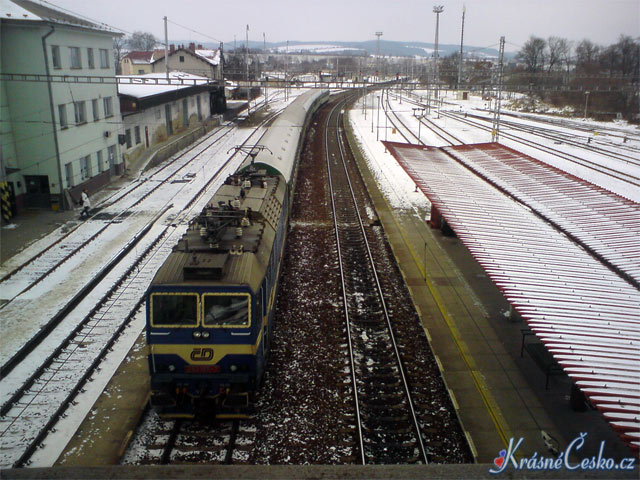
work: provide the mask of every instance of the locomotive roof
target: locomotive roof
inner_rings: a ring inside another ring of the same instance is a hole
[[[254,292],[258,290],[268,265],[286,191],[286,184],[277,176],[269,176],[263,171],[230,176],[214,195],[198,217],[191,224],[153,280],[152,285],[176,286],[182,284],[197,286],[210,285],[248,285]]]

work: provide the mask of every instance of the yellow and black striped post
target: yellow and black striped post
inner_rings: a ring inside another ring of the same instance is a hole
[[[8,182],[4,181],[0,183],[0,192],[1,202],[2,218],[8,223],[12,217],[12,209],[10,197],[10,192]]]

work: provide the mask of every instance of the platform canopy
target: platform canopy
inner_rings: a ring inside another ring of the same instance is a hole
[[[492,180],[499,188],[490,184],[453,157],[487,157],[514,156],[512,169],[524,171],[538,170],[539,164],[526,168],[527,156],[495,144],[448,148],[427,147],[385,142],[387,147],[446,221],[556,360],[612,426],[631,447],[637,450],[640,443],[632,434],[640,429],[640,291],[625,274],[608,266],[602,257],[617,261],[609,242],[615,243],[615,237],[602,236],[592,242],[600,255],[593,255],[569,236],[578,236],[573,224],[582,225],[571,217],[571,210],[563,208],[588,194],[588,183],[556,171],[562,178],[555,182],[535,181],[545,193],[538,196],[531,190],[525,195],[527,181],[514,174],[522,182],[511,186],[508,166],[483,167],[482,175]],[[552,201],[554,185],[565,195]],[[605,218],[615,218],[615,209],[601,211]],[[606,206],[607,193],[593,187]],[[529,199],[526,206],[517,201],[518,196]],[[558,229],[559,225],[571,232],[568,236]],[[598,228],[598,218],[593,218],[593,229]],[[553,217],[555,225],[550,224],[544,217]],[[575,216],[582,216],[582,210],[578,209]],[[621,271],[626,263],[617,263]]]
[[[495,186],[537,212],[542,217],[579,243],[640,289],[640,205],[531,157],[497,143],[486,144],[466,145],[443,148],[447,153]]]

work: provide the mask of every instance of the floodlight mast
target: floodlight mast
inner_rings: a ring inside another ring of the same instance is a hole
[[[383,32],[379,31],[374,34],[377,36],[377,48],[376,69],[376,74],[377,80],[379,83],[379,78],[380,66],[379,68],[380,62],[380,38],[383,34]]]
[[[436,20],[435,43],[435,49],[434,53],[435,65],[435,80],[436,86],[435,93],[435,97],[436,103],[438,99],[439,81],[439,73],[438,56],[439,58],[438,49],[439,23],[439,14],[443,12],[444,6],[440,5],[433,7],[433,12],[436,13]]]

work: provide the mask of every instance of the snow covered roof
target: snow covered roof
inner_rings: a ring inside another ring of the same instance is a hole
[[[637,404],[640,394],[640,291],[536,214],[489,184],[458,162],[443,149],[385,142],[388,149],[438,210],[472,254],[568,375],[598,409],[606,413],[605,417],[629,444],[633,444],[627,433],[640,429]],[[593,218],[593,228],[599,228],[599,218]],[[620,410],[633,411],[630,416]]]
[[[635,281],[636,287],[640,282],[640,205],[510,148],[496,143],[465,145],[443,148],[446,152],[486,180],[541,214],[548,221],[555,225],[616,269]]]
[[[3,0],[0,14],[0,18],[9,20],[36,21],[51,22],[59,24],[79,27],[111,33],[117,35],[122,35],[112,30],[112,28],[104,24],[97,24],[75,16],[29,0]]]
[[[150,64],[153,58],[154,51],[129,51],[122,59],[126,58],[130,59],[132,64]]]
[[[195,53],[209,63],[215,66],[220,65],[220,49],[210,50],[212,49],[195,49]]]
[[[220,65],[221,53],[220,49],[194,49],[181,47],[168,52],[170,57],[175,55],[179,52],[185,52],[190,54],[201,60],[206,62],[214,66]],[[153,53],[153,62],[161,60],[164,58],[165,51],[162,49],[156,49]]]
[[[118,93],[140,99],[181,89],[192,87],[198,85],[205,85],[209,82],[208,78],[187,73],[174,71],[169,73],[169,82],[167,82],[166,73],[152,73],[141,75],[117,76],[118,80]]]

